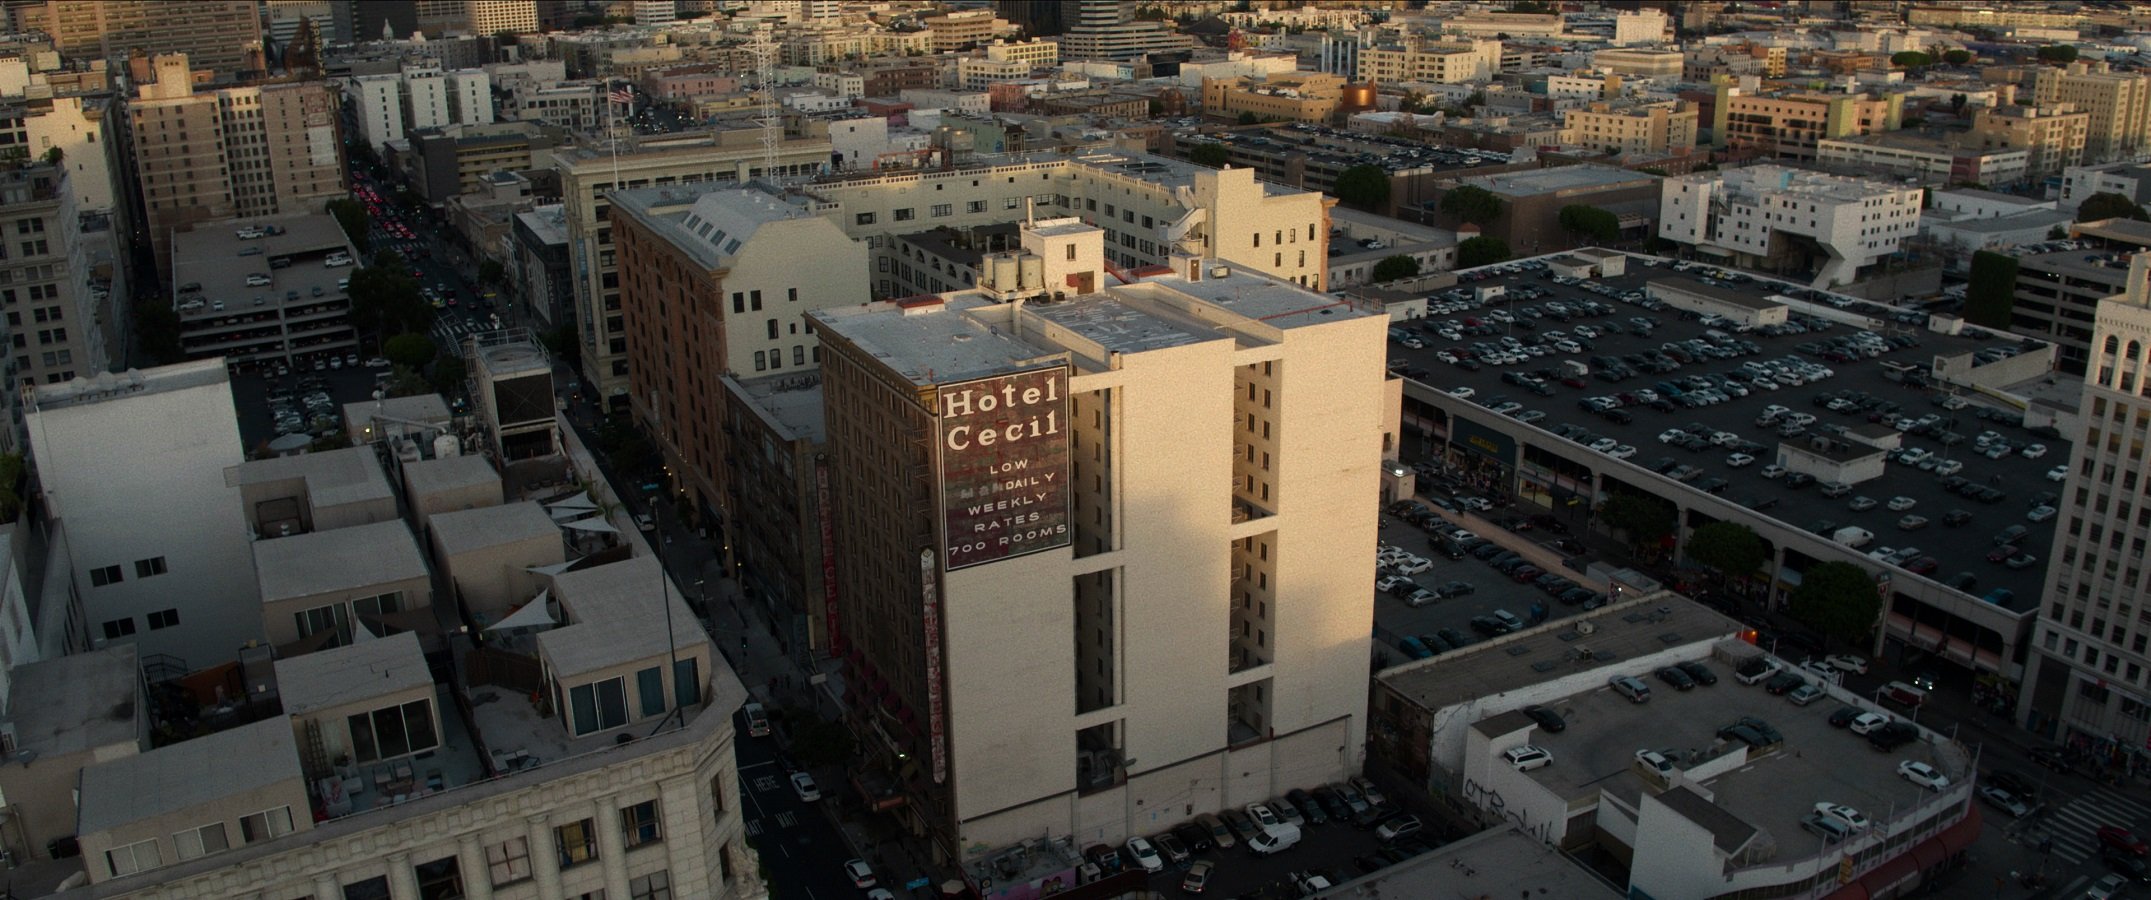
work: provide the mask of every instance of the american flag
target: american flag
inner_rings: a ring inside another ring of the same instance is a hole
[[[628,105],[632,105],[634,97],[633,92],[625,86],[613,89],[608,96],[610,102]]]

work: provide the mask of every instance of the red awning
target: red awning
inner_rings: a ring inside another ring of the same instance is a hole
[[[1968,813],[1964,819],[1941,832],[1934,840],[1941,843],[1948,856],[1954,856],[1969,849],[1983,830],[1983,814],[1980,807],[1976,804],[1967,806]]]

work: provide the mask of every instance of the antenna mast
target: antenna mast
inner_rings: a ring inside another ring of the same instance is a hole
[[[776,179],[777,150],[782,138],[782,125],[775,96],[774,64],[775,46],[770,25],[764,24],[756,29],[751,49],[755,56],[761,99],[759,124],[763,149],[763,177],[774,183]]]

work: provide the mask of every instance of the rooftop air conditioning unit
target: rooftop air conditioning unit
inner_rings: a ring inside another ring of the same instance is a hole
[[[1221,265],[1211,267],[1209,274],[1211,278],[1224,278],[1229,276],[1231,269],[1227,266]]]

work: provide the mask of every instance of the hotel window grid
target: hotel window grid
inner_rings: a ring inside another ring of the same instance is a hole
[[[598,859],[595,833],[590,819],[582,819],[554,828],[560,867],[564,869]]]

